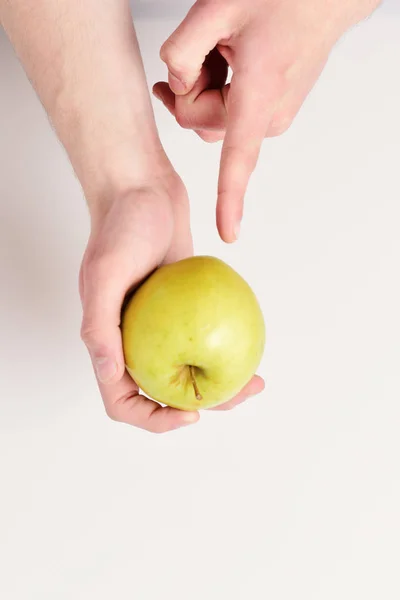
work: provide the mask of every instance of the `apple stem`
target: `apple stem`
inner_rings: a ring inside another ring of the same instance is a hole
[[[195,377],[194,367],[191,364],[189,367],[190,376],[191,380],[194,390],[196,399],[200,401],[203,399],[202,396],[199,391]]]

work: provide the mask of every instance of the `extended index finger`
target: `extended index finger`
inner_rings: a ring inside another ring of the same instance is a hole
[[[252,173],[256,166],[262,142],[274,113],[275,106],[280,96],[281,88],[273,77],[267,79],[265,73],[250,69],[233,73],[227,109],[228,114],[226,134],[222,150],[218,188],[217,215],[217,225],[221,238],[228,243],[236,240],[238,236],[242,217],[244,196]]]

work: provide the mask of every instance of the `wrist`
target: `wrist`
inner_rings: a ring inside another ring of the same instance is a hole
[[[90,207],[91,203],[102,194],[112,193],[133,185],[144,185],[153,173],[164,166],[166,159],[156,127],[151,107],[142,107],[142,110],[126,109],[128,107],[112,106],[113,114],[96,114],[91,106],[89,111],[80,106],[76,109],[70,100],[66,109],[59,104],[50,116],[59,138],[66,150],[75,173],[80,182]]]
[[[102,225],[101,224],[105,217],[113,207],[134,201],[146,190],[152,190],[154,197],[163,197],[172,196],[169,192],[180,179],[172,166],[161,145],[143,148],[139,148],[135,145],[128,145],[110,154],[107,168],[100,178],[91,178],[87,186],[82,186],[88,206],[93,230]]]

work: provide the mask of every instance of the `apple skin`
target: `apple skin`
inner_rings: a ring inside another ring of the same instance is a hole
[[[122,319],[122,335],[126,366],[128,372],[145,394],[159,402],[183,410],[198,410],[216,406],[233,398],[253,376],[261,360],[265,343],[265,326],[263,316],[255,295],[250,287],[240,275],[224,262],[214,257],[196,256],[160,267],[141,285],[127,304]]]

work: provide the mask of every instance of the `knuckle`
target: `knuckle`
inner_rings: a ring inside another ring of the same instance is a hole
[[[164,434],[168,431],[166,428],[158,426],[153,426],[149,428],[149,432],[158,436]]]
[[[81,328],[80,335],[82,340],[88,348],[92,347],[98,344],[99,340],[99,336],[97,331],[84,319],[82,323]]]
[[[93,252],[92,254],[88,254],[85,260],[84,275],[85,279],[94,277],[98,278],[100,277],[109,275],[110,271],[110,267],[112,269],[113,258],[109,254],[101,252]]]
[[[182,52],[175,40],[172,37],[166,41],[161,48],[160,53],[160,57],[162,61],[166,64],[171,72],[177,76],[181,75],[186,72],[186,66],[182,60]]]
[[[169,429],[166,425],[166,424],[161,421],[154,420],[154,422],[148,422],[146,426],[147,431],[153,434],[160,435],[165,433],[170,430]]]
[[[299,49],[296,44],[286,48],[284,54],[281,56],[279,58],[276,65],[276,73],[277,81],[281,83],[283,86],[291,82],[292,80],[299,62]]]
[[[277,115],[272,121],[268,130],[267,137],[276,137],[281,135],[285,133],[290,127],[292,123],[292,118],[288,116],[284,115]]]
[[[175,46],[172,41],[170,37],[169,39],[165,41],[161,47],[160,52],[160,57],[163,62],[168,63],[175,54]]]
[[[115,422],[119,422],[120,421],[117,409],[116,408],[113,404],[108,404],[110,405],[105,405],[105,410],[107,417],[111,420]]]
[[[92,349],[97,348],[101,346],[102,331],[99,329],[98,325],[92,317],[88,314],[84,312],[80,330],[80,335],[81,339],[87,347]]]
[[[250,144],[241,146],[235,145],[226,145],[223,150],[226,157],[229,157],[229,161],[238,165],[241,169],[249,172],[253,172],[256,166],[261,143],[262,139],[256,144]]]
[[[187,111],[181,109],[183,108],[176,107],[176,113],[175,117],[177,122],[182,128],[187,129],[191,129],[191,120],[187,112]]]

